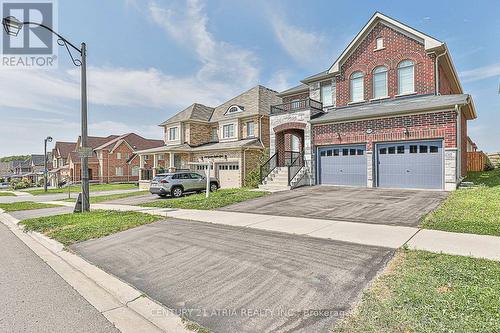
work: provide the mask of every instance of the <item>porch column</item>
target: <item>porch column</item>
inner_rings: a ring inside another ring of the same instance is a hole
[[[140,161],[139,165],[140,169],[139,167],[139,181],[144,180],[142,179],[143,173],[144,172],[142,172],[144,168],[144,155],[139,155],[139,163]]]
[[[153,177],[155,177],[157,173],[158,157],[158,155],[157,154],[153,154],[153,169],[152,173]]]
[[[170,152],[169,153],[169,168],[174,168],[175,166],[174,162],[175,154],[176,153]]]

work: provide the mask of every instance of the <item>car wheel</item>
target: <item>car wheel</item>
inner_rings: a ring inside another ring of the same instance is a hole
[[[172,191],[172,195],[174,198],[178,198],[182,196],[183,195],[183,191],[182,188],[178,187],[175,187]]]
[[[213,192],[217,191],[218,189],[218,185],[215,183],[211,183],[210,186],[210,191]]]

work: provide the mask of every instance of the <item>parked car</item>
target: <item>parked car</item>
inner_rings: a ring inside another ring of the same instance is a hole
[[[187,171],[180,171],[173,173],[169,173],[159,174],[152,179],[150,186],[150,193],[158,195],[162,197],[169,195],[176,198],[180,197],[187,192],[200,192],[206,190],[207,180],[205,176],[195,172]],[[218,179],[214,177],[210,177],[210,191],[214,192],[218,190],[220,186]]]
[[[10,188],[10,183],[6,182],[2,182],[1,184],[0,182],[0,189],[6,189]]]

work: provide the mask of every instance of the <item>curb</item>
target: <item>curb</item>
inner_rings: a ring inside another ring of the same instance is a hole
[[[0,221],[4,224],[27,246],[46,263],[84,298],[122,332],[158,332],[181,333],[193,333],[187,329],[182,319],[171,310],[149,298],[140,291],[97,267],[78,256],[65,250],[62,244],[37,232],[24,232],[22,226],[18,225],[19,221],[0,209]]]

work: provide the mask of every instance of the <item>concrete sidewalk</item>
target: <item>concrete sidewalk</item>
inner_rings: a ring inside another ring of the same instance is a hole
[[[204,210],[164,209],[134,206],[103,204],[93,204],[92,209],[102,209],[126,211],[136,211],[173,218],[236,226],[308,236],[317,238],[337,240],[367,245],[386,247],[395,249],[406,245],[411,249],[415,249],[455,255],[463,255],[500,261],[500,237],[483,235],[447,232],[409,227],[396,226],[316,219],[292,217],[274,216],[258,214]]]

